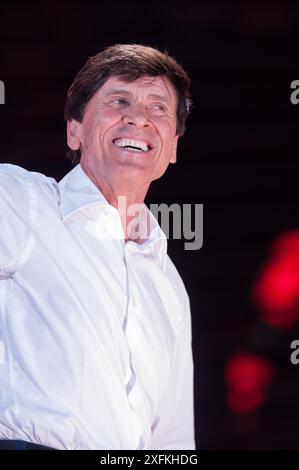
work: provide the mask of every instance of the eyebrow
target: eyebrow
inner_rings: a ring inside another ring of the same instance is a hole
[[[169,98],[165,95],[154,94],[150,94],[149,96],[156,99],[163,101],[167,103],[171,103],[170,102]]]
[[[109,89],[105,95],[107,97],[111,95],[124,94],[128,96],[129,95],[133,96],[131,95],[133,94],[129,91],[124,89]],[[168,104],[170,104],[170,102],[169,98],[165,95],[153,94],[149,94],[151,95],[147,95],[151,98],[157,99],[163,101]]]

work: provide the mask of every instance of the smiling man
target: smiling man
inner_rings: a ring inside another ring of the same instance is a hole
[[[151,182],[163,175],[169,163],[175,163],[178,136],[176,130],[177,125],[176,121],[177,99],[175,90],[167,78],[142,76],[131,83],[127,83],[119,77],[112,76],[105,83],[94,95],[88,103],[81,123],[74,119],[68,120],[68,146],[74,150],[82,149],[80,163],[83,170],[113,206],[118,206],[118,196],[125,196],[128,208],[133,204],[139,204],[143,202]],[[123,228],[128,237],[127,228],[129,219]]]
[[[183,135],[190,104],[188,76],[178,63],[166,53],[140,45],[115,45],[90,58],[76,76],[68,92],[65,109],[69,155],[76,166],[57,184],[54,179],[8,164],[0,165],[1,198],[0,271],[1,316],[0,339],[3,352],[0,367],[0,448],[110,449],[194,449],[193,394],[193,369],[189,299],[182,281],[167,253],[167,240],[157,222],[143,203],[151,182],[161,177],[170,163],[175,163],[178,138]]]

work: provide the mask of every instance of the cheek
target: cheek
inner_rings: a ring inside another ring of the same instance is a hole
[[[88,128],[88,133],[87,131],[85,135],[84,144],[85,148],[90,147],[94,147],[96,144],[99,138],[97,130],[97,127],[93,125]]]
[[[89,134],[96,132],[99,134],[104,132],[120,121],[121,117],[120,112],[112,109],[109,109],[97,114],[89,117],[84,123],[84,127]]]
[[[176,138],[175,129],[168,127],[168,129],[165,129],[163,133],[160,134],[162,138],[163,147],[168,150],[170,150],[172,149]]]
[[[101,116],[101,119],[95,120],[87,124],[85,128],[86,132],[84,135],[85,139],[84,139],[86,143],[89,143],[89,145],[98,145],[101,141],[103,144],[106,138],[109,140],[109,131],[114,125],[116,121],[115,116],[113,120],[112,117],[114,116]],[[105,135],[108,133],[108,136]]]
[[[101,114],[101,116],[99,122],[103,127],[108,128],[112,126],[120,121],[122,117],[122,115],[121,111],[113,109],[104,110],[106,111]]]
[[[176,121],[174,121],[174,123],[172,119],[166,119],[164,120],[163,118],[158,120],[153,121],[153,123],[162,140],[164,145],[173,140],[176,134]]]
[[[97,122],[96,131],[97,135],[99,139],[105,141],[105,139],[111,140],[112,136],[114,137],[113,132],[117,126],[119,126],[121,119],[120,113],[114,110],[110,110],[112,111],[107,111],[102,115],[100,120]]]

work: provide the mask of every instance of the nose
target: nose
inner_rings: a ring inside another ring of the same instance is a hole
[[[130,106],[130,108],[127,108],[122,118],[125,124],[134,125],[138,127],[146,127],[150,126],[150,122],[146,114],[146,111],[143,106],[139,105],[134,105],[136,106]]]

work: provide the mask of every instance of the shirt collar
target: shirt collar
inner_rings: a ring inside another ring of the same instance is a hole
[[[100,205],[107,208],[112,212],[120,219],[117,211],[106,199],[102,193],[86,174],[83,170],[80,163],[64,176],[64,178],[58,184],[61,197],[61,209],[64,222],[69,219],[72,215],[86,212],[91,209]],[[137,243],[133,241],[129,241],[131,250],[141,252],[152,255],[159,263],[164,271],[165,267],[167,252],[167,240],[156,219],[144,203],[144,208],[148,213],[151,220],[152,228],[151,232],[147,240],[142,243]],[[119,233],[116,238],[119,238]]]

